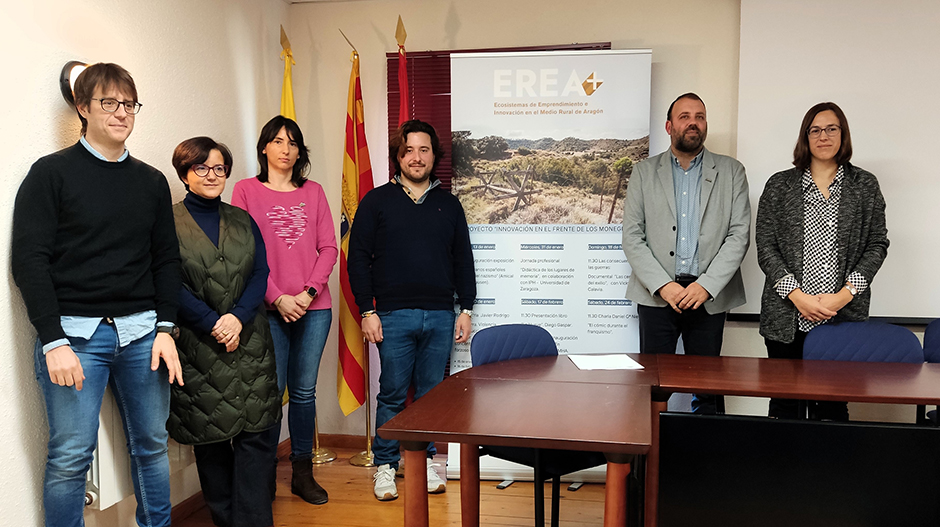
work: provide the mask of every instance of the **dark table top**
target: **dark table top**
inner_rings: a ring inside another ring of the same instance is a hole
[[[940,404],[940,364],[875,363],[863,362],[815,361],[737,357],[703,357],[672,355],[657,355],[658,385],[653,389],[663,392],[711,393],[716,394],[899,404]]]
[[[644,385],[649,386],[658,384],[657,359],[655,355],[628,354],[629,357],[645,367],[641,370],[581,370],[565,355],[501,361],[470,368],[454,375],[459,378],[491,379],[508,380],[571,382],[611,384]]]
[[[448,378],[379,429],[384,437],[404,441],[444,440],[461,443],[580,450],[627,454],[645,454],[650,444],[650,394],[648,385],[589,383],[532,380],[523,383],[497,379],[467,378],[458,375]]]

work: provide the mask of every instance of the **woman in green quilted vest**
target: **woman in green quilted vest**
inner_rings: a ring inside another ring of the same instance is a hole
[[[273,525],[270,481],[274,478],[276,446],[269,438],[281,415],[274,351],[268,321],[261,307],[265,292],[268,274],[264,244],[259,228],[245,211],[221,202],[222,191],[231,172],[232,156],[227,147],[207,137],[194,137],[177,145],[171,161],[188,192],[184,200],[173,207],[182,262],[178,347],[185,385],[171,391],[171,411],[167,425],[170,435],[179,443],[193,445],[200,483],[214,523],[221,527],[265,527]]]

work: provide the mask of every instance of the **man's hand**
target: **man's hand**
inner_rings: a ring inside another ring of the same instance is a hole
[[[465,313],[461,313],[456,320],[455,329],[455,343],[461,343],[466,342],[470,339],[471,329],[471,316]]]
[[[47,367],[51,382],[60,386],[75,386],[76,390],[81,391],[85,377],[83,373],[83,369],[79,359],[72,349],[67,345],[63,345],[52,349],[45,356]]]
[[[294,322],[300,319],[306,312],[305,308],[299,305],[295,296],[287,295],[286,294],[279,297],[274,304],[282,318],[286,322]],[[305,295],[307,293],[300,293]]]
[[[377,314],[373,314],[362,319],[362,328],[363,336],[371,343],[383,342],[383,334],[381,322]]]
[[[812,322],[820,322],[829,319],[837,314],[836,310],[831,309],[825,306],[820,300],[820,296],[812,296],[806,294],[796,287],[788,296],[800,313],[802,317]]]
[[[172,384],[175,380],[179,386],[184,386],[181,364],[179,359],[175,341],[169,333],[159,332],[155,336],[152,348],[152,352],[151,371],[157,371],[161,357],[167,366],[169,374],[169,382]]]
[[[701,285],[696,282],[693,282],[680,293],[678,301],[676,304],[681,310],[690,309],[698,309],[700,306],[712,296]]]
[[[238,343],[240,339],[240,334],[242,330],[242,323],[236,316],[230,313],[226,313],[220,317],[214,326],[211,335],[221,344],[226,345],[226,351],[231,352],[237,349]]]
[[[298,306],[305,311],[309,306],[313,299],[306,291],[302,291],[296,295],[294,295],[294,299]]]
[[[666,284],[660,288],[657,292],[661,298],[667,302],[676,312],[681,313],[682,311],[677,304],[682,299],[682,295],[685,289],[679,284],[673,281]]]

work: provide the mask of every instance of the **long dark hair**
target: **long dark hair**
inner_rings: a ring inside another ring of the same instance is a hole
[[[841,132],[841,146],[834,159],[837,164],[841,166],[850,161],[853,152],[849,127],[845,114],[839,106],[833,102],[823,102],[815,105],[808,110],[803,119],[794,152],[793,164],[799,169],[804,170],[810,166],[812,155],[810,150],[808,134],[810,126],[817,115],[825,110],[833,111],[840,122]]]
[[[305,146],[302,132],[295,121],[279,114],[267,122],[262,129],[260,135],[257,146],[257,152],[260,168],[260,172],[257,178],[262,182],[268,182],[268,162],[264,151],[268,143],[274,140],[281,128],[285,128],[289,139],[297,144],[299,151],[298,158],[292,169],[291,183],[299,189],[307,180],[306,173],[310,167],[309,149]]]

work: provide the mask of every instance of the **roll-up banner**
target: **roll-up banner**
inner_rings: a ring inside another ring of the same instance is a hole
[[[543,326],[553,335],[561,354],[635,352],[639,351],[636,307],[623,298],[631,272],[621,248],[624,194],[634,165],[649,155],[651,50],[584,51],[453,54],[451,60],[454,193],[458,196],[466,212],[473,247],[478,293],[473,318],[474,332],[496,324],[523,323]],[[470,367],[469,345],[457,345],[451,357],[451,373]]]

